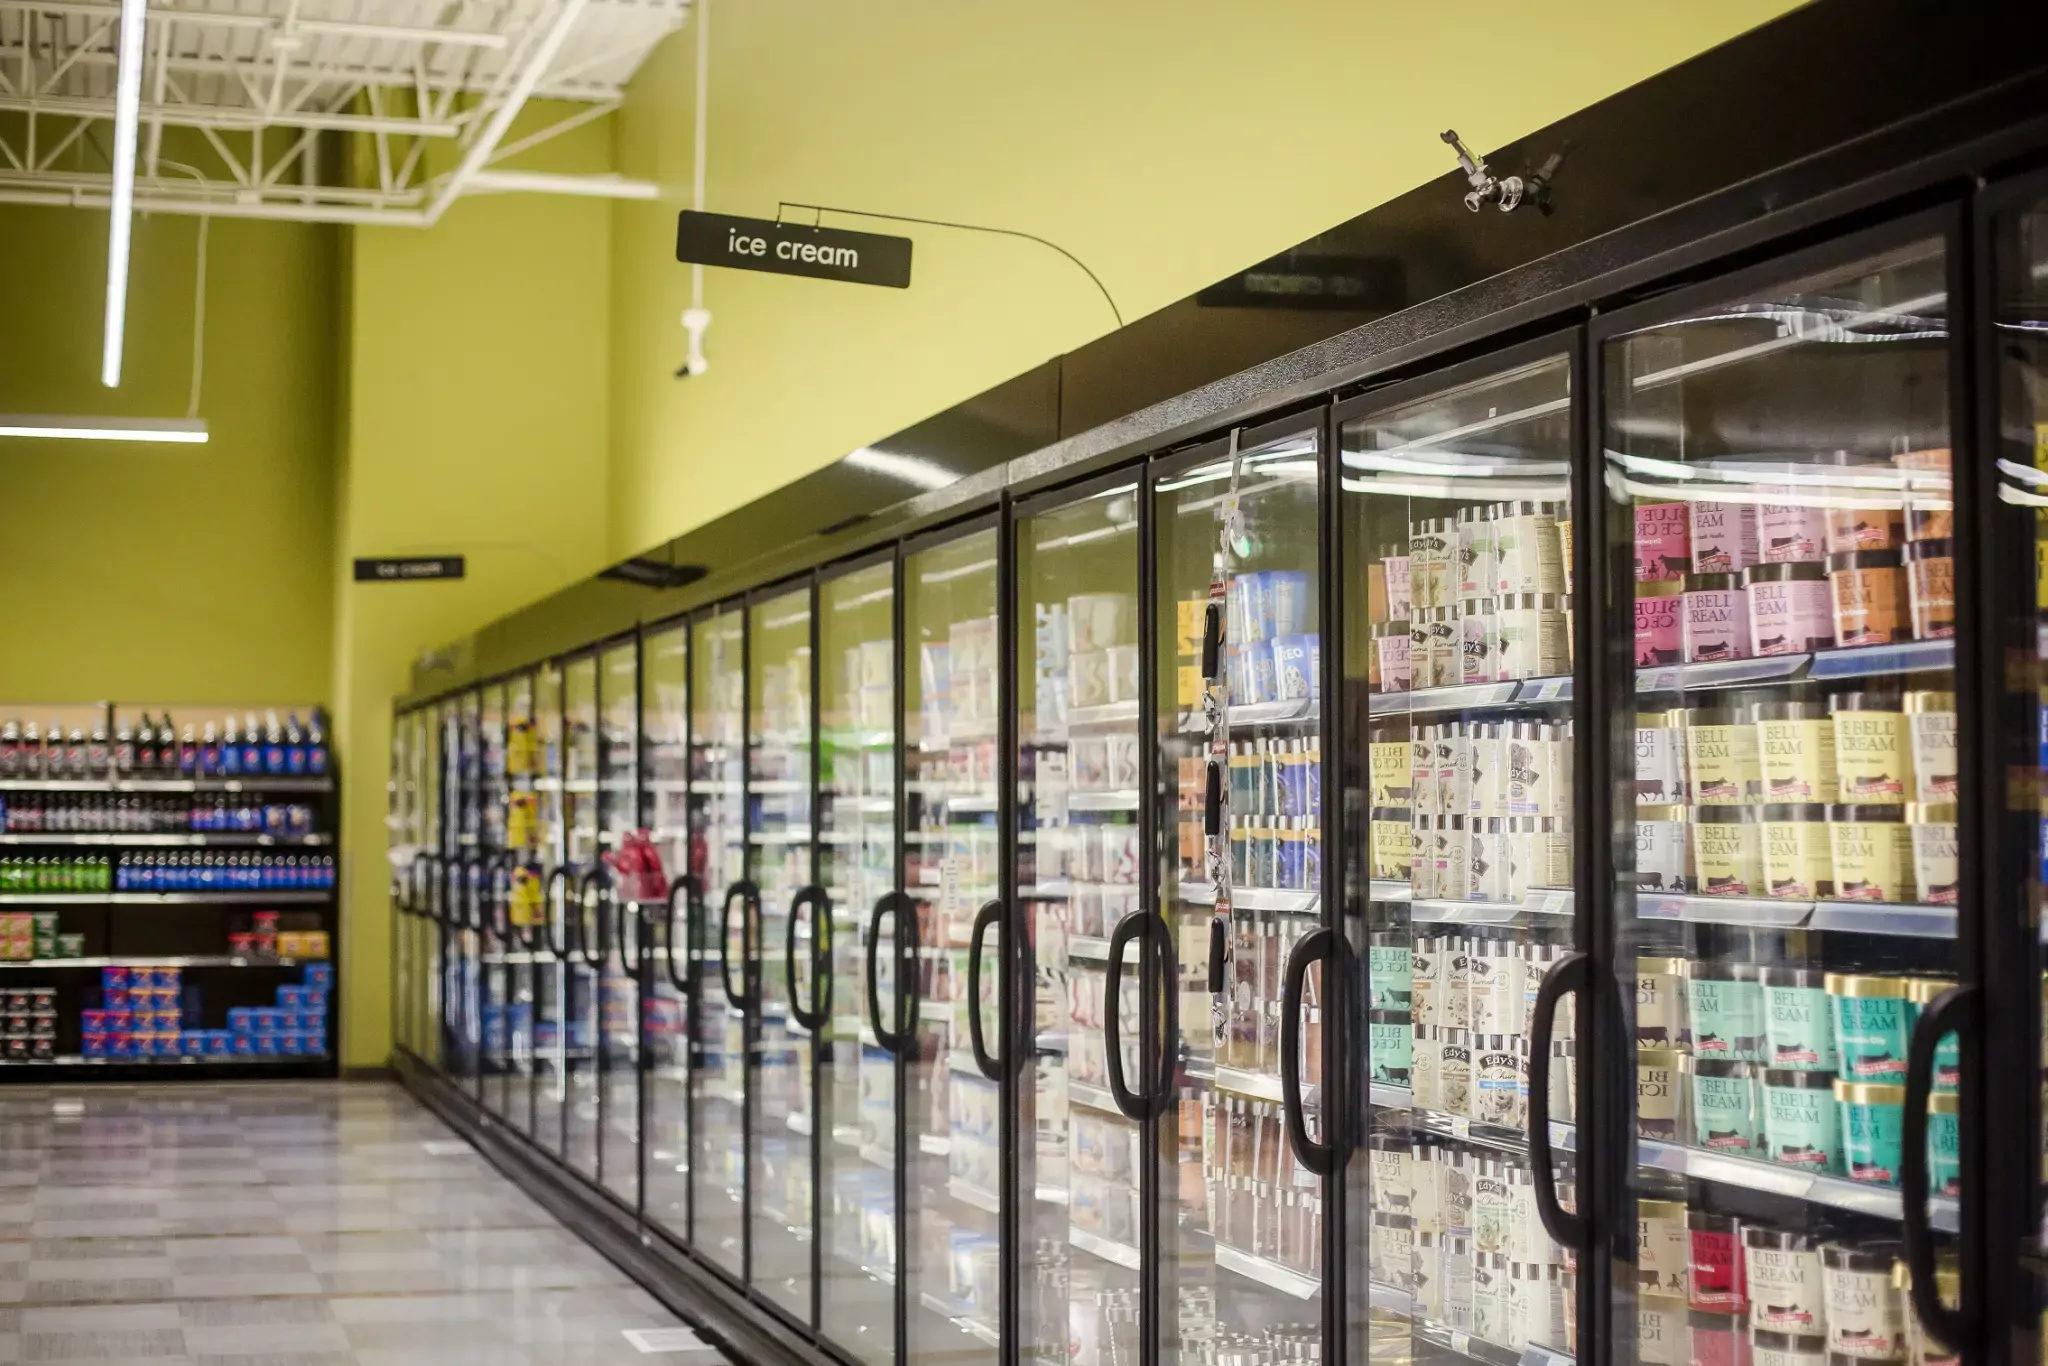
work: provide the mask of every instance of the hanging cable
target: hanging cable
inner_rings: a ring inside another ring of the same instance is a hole
[[[693,178],[692,209],[698,212],[705,210],[708,149],[708,77],[710,60],[709,27],[709,0],[696,0],[696,79],[693,139]],[[711,321],[711,314],[704,306],[704,266],[694,263],[691,268],[691,302],[680,320],[689,337],[686,361],[676,374],[679,378],[700,375],[708,369],[708,360],[704,353],[704,338]]]

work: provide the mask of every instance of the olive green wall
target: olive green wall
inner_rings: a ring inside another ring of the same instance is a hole
[[[0,652],[0,704],[117,698],[236,703],[327,701],[330,696],[333,424],[338,234],[327,227],[220,220],[209,228],[205,361],[200,409],[212,432],[206,445],[146,445],[0,438],[0,580],[8,602],[6,645]],[[163,216],[136,219],[123,385],[110,391],[99,384],[105,286],[106,218],[66,209],[0,206],[0,259],[9,263],[0,308],[0,412],[184,417],[190,388],[197,219]]]
[[[782,199],[943,219],[1039,233],[1080,257],[1105,282],[1127,320],[1159,308],[1444,173],[1455,164],[1437,134],[1454,126],[1481,152],[1539,128],[1794,7],[1790,0],[1648,5],[1622,0],[1535,5],[1505,0],[1430,5],[1318,0],[1266,7],[1235,0],[1045,0],[1025,6],[918,0],[851,6],[836,0],[712,1],[708,178],[710,210],[773,217]],[[1113,328],[1112,315],[1083,273],[1043,245],[973,233],[837,217],[826,222],[914,237],[914,280],[907,292],[716,269],[708,272],[710,372],[677,382],[690,271],[674,262],[675,211],[689,202],[696,33],[675,34],[640,71],[618,120],[618,170],[661,182],[665,199],[614,208],[611,548],[617,558],[648,548]]]

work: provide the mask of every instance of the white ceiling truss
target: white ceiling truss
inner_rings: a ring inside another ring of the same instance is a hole
[[[683,24],[692,0],[184,0],[147,8],[135,205],[137,211],[313,221],[430,225],[463,194],[516,191],[650,198],[655,186],[611,176],[568,176],[507,169],[506,159],[617,108],[626,83],[658,42]],[[0,0],[0,202],[105,208],[109,201],[120,4],[115,0]],[[509,131],[530,99],[569,102],[550,123]]]

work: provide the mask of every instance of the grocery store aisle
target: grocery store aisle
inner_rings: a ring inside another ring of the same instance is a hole
[[[0,1088],[0,1361],[217,1363],[221,1366],[594,1366],[627,1361],[717,1366],[724,1358],[683,1330],[650,1357],[624,1335],[630,1330],[680,1329],[676,1320],[395,1086],[380,1083],[294,1083]]]

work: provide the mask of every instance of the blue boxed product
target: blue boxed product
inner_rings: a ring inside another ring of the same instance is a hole
[[[115,1058],[132,1058],[137,1056],[136,1034],[131,1033],[110,1034],[106,1043],[106,1055]]]
[[[207,1046],[204,1031],[183,1031],[180,1036],[180,1051],[182,1056],[193,1057],[203,1056]]]
[[[294,1030],[281,1033],[277,1036],[280,1053],[285,1056],[301,1056],[304,1052],[304,1034]]]
[[[250,1018],[252,1007],[231,1007],[228,1012],[229,1029],[232,1033],[245,1034],[253,1032],[253,1023]]]
[[[328,1007],[328,992],[324,989],[310,989],[306,990],[300,1009],[307,1013],[322,1016],[326,1014]]]
[[[274,1008],[257,1007],[250,1010],[250,1014],[253,1032],[259,1036],[274,1035],[279,1029],[279,1012]]]
[[[102,1008],[109,1011],[124,1011],[131,1008],[131,991],[125,987],[103,987],[103,997]]]
[[[256,1035],[238,1032],[230,1035],[230,1056],[239,1057],[256,1057]]]
[[[306,986],[319,988],[323,990],[330,989],[332,982],[332,964],[322,962],[307,964],[304,969],[303,981]]]
[[[1276,695],[1278,700],[1314,699],[1319,694],[1319,636],[1314,633],[1278,637],[1271,643],[1276,679]]]
[[[82,1038],[82,1056],[89,1058],[102,1058],[108,1056],[108,1036],[104,1034],[88,1034]]]
[[[305,1041],[305,1053],[309,1056],[325,1056],[327,1052],[327,1037],[324,1030],[307,1031],[304,1037]]]
[[[253,1038],[255,1055],[261,1057],[277,1056],[280,1051],[280,1035],[274,1032],[256,1034]]]
[[[208,1057],[219,1057],[230,1056],[233,1051],[233,1035],[227,1030],[206,1030],[205,1035],[205,1052]]]
[[[283,1008],[294,1010],[302,1008],[304,988],[297,986],[282,986],[277,989],[277,1005]]]

